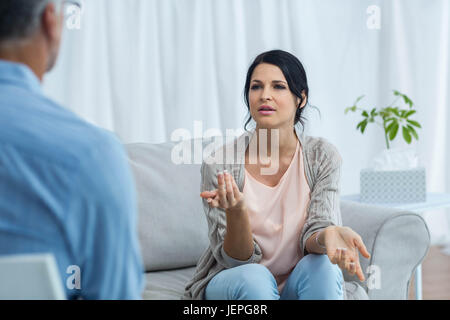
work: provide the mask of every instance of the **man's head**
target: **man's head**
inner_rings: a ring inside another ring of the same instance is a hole
[[[63,14],[63,4],[64,0],[0,0],[0,58],[4,58],[10,60],[27,64],[41,77],[54,66],[58,55],[61,39],[62,29],[64,17]]]

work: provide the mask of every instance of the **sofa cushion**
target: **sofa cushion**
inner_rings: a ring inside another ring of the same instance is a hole
[[[189,267],[176,270],[166,271],[150,272],[145,274],[146,283],[145,290],[143,294],[143,300],[180,300],[183,296],[186,283],[193,277],[195,271],[195,267]]]
[[[125,145],[135,180],[137,190],[139,217],[138,232],[144,264],[146,271],[154,271],[181,268],[195,265],[203,252],[209,244],[207,233],[208,228],[200,197],[201,159],[194,159],[194,153],[192,153],[192,164],[175,164],[180,160],[176,157],[183,155],[182,147],[193,149],[196,142],[192,139],[181,144],[172,142],[161,144],[131,144]],[[205,139],[202,144],[209,143]],[[198,140],[201,145],[203,140]],[[188,152],[186,148],[184,155]]]

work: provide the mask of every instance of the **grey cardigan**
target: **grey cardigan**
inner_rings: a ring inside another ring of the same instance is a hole
[[[342,159],[336,148],[323,138],[304,136],[296,126],[296,133],[302,148],[305,172],[311,195],[306,218],[299,241],[299,245],[305,255],[308,254],[306,247],[306,240],[315,232],[331,225],[342,225],[339,202],[340,174]],[[206,200],[203,200],[203,206],[208,225],[208,233],[210,244],[198,261],[194,276],[186,285],[183,299],[204,299],[204,290],[211,279],[222,270],[248,263],[260,263],[262,256],[261,248],[253,238],[254,251],[251,257],[246,261],[237,260],[228,256],[223,249],[223,245],[226,228],[226,218],[224,210],[210,207]],[[217,174],[225,170],[232,174],[239,188],[242,192],[244,184],[245,162],[245,153],[255,130],[243,134],[232,142],[218,149],[203,161],[201,169],[201,191],[217,189]],[[225,159],[218,162],[217,159]]]

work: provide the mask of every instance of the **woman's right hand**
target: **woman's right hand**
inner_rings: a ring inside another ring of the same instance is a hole
[[[227,213],[234,212],[240,212],[245,210],[245,203],[243,193],[241,193],[232,175],[231,175],[226,171],[218,174],[218,189],[210,191],[205,191],[200,194],[201,197],[207,200],[211,208],[220,208],[224,209]]]

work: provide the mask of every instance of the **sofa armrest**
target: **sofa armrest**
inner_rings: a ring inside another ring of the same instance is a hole
[[[366,281],[362,282],[356,276],[351,276],[344,272],[345,281],[355,281],[366,291],[370,299],[408,299],[408,293],[409,283],[413,273],[426,255],[430,246],[430,234],[425,221],[420,215],[409,211],[351,202],[341,200],[341,212],[343,225],[351,228],[361,236],[371,256],[369,260],[360,255],[360,261]]]

